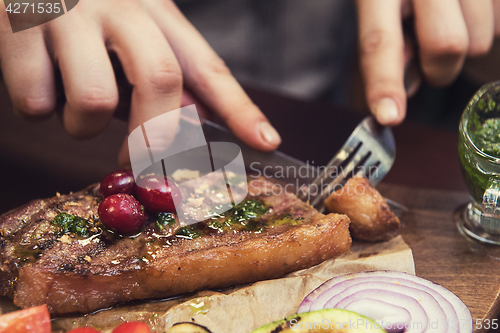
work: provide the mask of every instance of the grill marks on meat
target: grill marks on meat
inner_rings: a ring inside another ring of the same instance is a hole
[[[160,231],[151,222],[139,236],[131,238],[110,237],[105,233],[84,239],[71,238],[66,236],[63,240],[50,231],[50,222],[54,216],[63,211],[85,218],[97,216],[96,211],[98,203],[97,187],[91,187],[77,193],[49,199],[36,201],[0,217],[0,282],[1,293],[12,298],[17,305],[24,307],[47,304],[52,314],[85,313],[129,300],[165,297],[205,289],[226,287],[260,280],[280,277],[287,273],[314,265],[348,251],[351,241],[348,230],[349,220],[346,215],[332,214],[324,216],[291,194],[272,195],[268,189],[271,183],[263,180],[254,181],[249,188],[250,197],[258,198],[272,209],[260,219],[270,221],[277,216],[287,214],[302,222],[297,225],[284,224],[268,227],[260,233],[249,231],[212,232],[198,238],[190,239],[174,236],[177,226]],[[23,260],[19,255],[21,244],[36,246],[37,256]]]
[[[38,260],[42,256],[54,251],[60,247],[56,246],[58,242],[54,227],[50,223],[55,216],[63,211],[86,218],[97,216],[97,186],[91,186],[74,194],[53,197],[49,199],[35,200],[19,208],[6,213],[0,217],[0,295],[5,295],[12,298],[16,289],[18,277],[18,271],[25,263]],[[63,257],[73,249],[69,248],[58,254]],[[92,250],[90,246],[84,250]]]

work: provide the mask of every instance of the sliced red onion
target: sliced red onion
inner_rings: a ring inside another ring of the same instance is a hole
[[[428,327],[421,332],[449,332],[457,333],[472,332],[472,318],[469,310],[459,298],[445,288],[427,280],[405,273],[393,271],[377,271],[373,272],[365,272],[342,275],[327,281],[308,295],[299,306],[298,313],[319,310],[325,308],[343,308],[360,313],[380,323],[383,319],[387,323],[390,317],[391,324],[398,324],[396,328],[384,326],[388,332],[415,332],[421,330],[410,330],[417,328]],[[413,302],[407,304],[403,303],[391,293],[396,293],[405,299],[410,298],[417,302],[425,312],[428,318],[426,323],[418,324],[417,318],[422,318],[421,314]],[[400,331],[401,323],[406,323],[407,329]],[[410,314],[410,321],[408,324],[406,312]],[[383,307],[387,303],[391,304]]]
[[[402,295],[409,297],[412,301],[418,300],[422,308],[431,309],[423,322],[423,316],[415,317],[415,312],[410,312],[411,318],[411,323],[421,323],[420,327],[424,330],[410,330],[417,332],[424,332],[427,326],[427,323],[434,322],[438,323],[435,328],[429,326],[428,332],[445,332],[442,327],[446,327],[446,315],[435,299],[431,295],[424,291],[418,289],[412,288],[398,284],[382,282],[372,282],[365,282],[353,285],[346,289],[341,293],[333,297],[324,305],[328,308],[345,308],[348,301],[354,295],[360,296],[362,299],[364,295],[374,294],[379,297],[374,298],[379,300],[382,296],[385,301],[390,300],[391,304],[404,307],[404,305],[401,301]],[[360,313],[374,320],[369,313]]]
[[[411,297],[398,293],[374,289],[369,289],[356,292],[343,299],[337,308],[344,309],[350,302],[362,299],[379,299],[383,298],[384,301],[393,305],[407,309],[410,314],[410,322],[408,324],[409,329],[403,332],[420,333],[425,332],[431,319],[418,301]],[[373,312],[368,310],[368,313],[359,313],[379,323],[384,329],[394,326],[394,322],[381,321],[385,318],[372,318]],[[402,320],[396,320],[398,323]]]
[[[370,314],[370,318],[376,322],[381,323],[391,323],[391,325],[384,325],[384,329],[389,333],[396,333],[405,332],[405,329],[411,321],[411,317],[409,311],[403,307],[399,306],[375,299],[362,298],[351,302],[345,307],[345,309],[361,314]]]

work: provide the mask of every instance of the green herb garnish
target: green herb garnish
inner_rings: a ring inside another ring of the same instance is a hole
[[[171,226],[175,225],[176,221],[174,215],[171,213],[157,213],[154,218],[155,222],[156,222],[156,226],[159,230],[163,231],[167,225]]]
[[[87,237],[92,234],[96,234],[103,231],[99,228],[95,227],[86,219],[67,213],[60,213],[52,220],[51,224],[56,226],[58,236],[71,233],[78,236],[83,237]],[[95,228],[96,232],[93,232],[89,229],[94,229]]]
[[[207,223],[208,227],[222,231],[226,229],[247,230],[253,230],[260,217],[269,211],[269,208],[263,203],[257,200],[251,199],[242,202],[234,207],[223,213],[213,215]]]
[[[199,229],[197,225],[193,224],[194,225],[190,225],[182,227],[176,232],[176,235],[181,236],[192,239],[196,238],[201,236],[202,234],[201,230]]]

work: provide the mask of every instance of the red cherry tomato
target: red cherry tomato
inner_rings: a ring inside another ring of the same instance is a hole
[[[176,213],[175,203],[179,205],[182,203],[182,195],[176,185],[162,176],[151,175],[142,179],[137,182],[136,195],[138,199],[144,206],[147,210],[154,212],[163,212]]]
[[[100,188],[100,192],[104,198],[114,194],[123,193],[134,195],[135,193],[136,186],[133,173],[131,170],[120,170],[111,173],[106,176],[101,183]]]
[[[140,203],[133,197],[127,194],[119,193],[120,194],[115,194],[105,198],[98,207],[98,214],[101,222],[109,229],[116,231],[116,232],[128,234],[138,232],[144,224],[146,219],[145,217],[145,213]]]
[[[0,316],[0,333],[50,333],[51,329],[50,316],[46,305],[43,305],[34,307],[12,312]]]
[[[67,333],[99,333],[101,332],[97,330],[89,327],[84,327],[80,328],[77,328],[70,331]]]
[[[112,333],[151,333],[150,329],[149,328],[145,323],[135,322],[129,322],[120,325],[113,330]]]

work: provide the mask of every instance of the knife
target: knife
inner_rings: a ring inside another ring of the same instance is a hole
[[[239,139],[226,128],[211,121],[203,119],[202,126],[207,142],[231,142],[237,144],[241,150],[247,172],[251,174],[260,173],[265,176],[272,177],[287,183],[293,183],[299,187],[309,185],[319,174],[318,168],[310,164],[297,159],[277,150],[270,152],[259,151],[250,147]]]
[[[290,184],[294,184],[297,189],[306,187],[312,183],[320,173],[320,168],[304,162],[277,150],[270,152],[264,152],[251,148],[233,134],[226,128],[209,120],[202,119],[202,128],[208,143],[213,142],[231,142],[237,144],[241,150],[247,172],[251,175],[260,172],[265,176],[274,176],[279,175],[278,180]],[[390,199],[385,198],[392,211],[399,217],[408,210],[408,208]],[[182,117],[180,126],[184,126]]]

